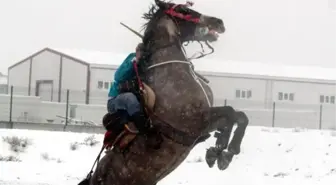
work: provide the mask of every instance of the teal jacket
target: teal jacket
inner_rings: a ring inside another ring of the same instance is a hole
[[[118,90],[118,86],[119,84],[131,79],[136,75],[134,70],[133,69],[133,60],[136,55],[135,53],[130,53],[116,71],[114,75],[114,82],[112,82],[112,84],[109,90],[108,97],[114,97],[118,95],[119,94]]]

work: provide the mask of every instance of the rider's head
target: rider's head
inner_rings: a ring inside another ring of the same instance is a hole
[[[136,48],[136,57],[138,60],[141,56],[143,48],[143,43],[139,43]]]

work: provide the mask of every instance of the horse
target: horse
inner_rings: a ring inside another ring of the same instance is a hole
[[[148,21],[144,25],[144,35],[142,41],[144,45],[142,58],[139,67],[139,75],[149,91],[155,93],[155,103],[150,107],[151,123],[157,131],[155,137],[160,136],[161,140],[158,147],[149,147],[146,143],[148,138],[138,133],[126,149],[122,151],[115,147],[105,153],[104,157],[99,162],[90,180],[90,185],[155,185],[178,167],[183,162],[194,147],[211,137],[211,133],[215,131],[216,145],[207,149],[205,158],[209,167],[213,167],[216,161],[219,169],[224,170],[228,167],[234,156],[240,154],[240,148],[248,122],[248,117],[244,112],[235,110],[232,106],[223,106],[213,107],[213,92],[205,80],[195,73],[191,62],[186,56],[182,44],[189,41],[212,42],[217,41],[219,35],[225,32],[224,24],[222,19],[202,14],[192,9],[190,4],[176,4],[159,0],[155,1],[148,13],[144,13],[143,18]],[[205,36],[198,33],[201,28],[206,28],[210,30]],[[229,141],[233,127],[237,123],[237,127],[230,142]]]

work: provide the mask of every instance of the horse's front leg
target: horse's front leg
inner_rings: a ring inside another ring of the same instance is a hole
[[[229,165],[234,155],[238,155],[240,152],[240,148],[245,132],[246,128],[248,124],[248,119],[245,113],[241,111],[236,111],[230,106],[224,106],[222,107],[211,107],[209,115],[209,123],[207,131],[208,133],[217,130],[215,137],[217,138],[216,142],[215,147],[211,147],[207,150],[206,155],[206,161],[209,167],[212,168],[217,159],[218,168],[221,170],[225,170]],[[234,133],[234,135],[228,147],[228,145],[232,130],[235,123],[237,123],[237,127]],[[224,151],[224,150],[228,148],[228,151]]]

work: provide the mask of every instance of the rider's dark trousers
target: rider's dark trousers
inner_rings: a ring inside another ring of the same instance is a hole
[[[113,113],[119,110],[126,110],[129,116],[133,116],[135,113],[140,112],[140,104],[137,98],[133,93],[129,92],[125,92],[125,93],[120,94],[117,96],[109,99],[107,103],[107,108],[108,112]]]

